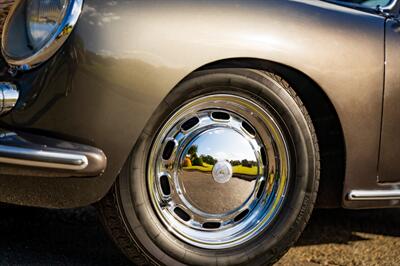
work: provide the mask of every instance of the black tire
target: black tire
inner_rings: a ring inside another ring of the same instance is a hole
[[[247,69],[216,69],[196,72],[180,83],[166,98],[158,108],[141,135],[132,153],[114,186],[107,195],[97,206],[106,228],[116,243],[133,263],[140,265],[148,264],[165,265],[268,265],[277,261],[297,240],[308,222],[316,199],[319,181],[319,150],[316,136],[312,122],[302,102],[287,82],[280,77],[266,72]],[[222,92],[250,97],[278,115],[285,127],[291,142],[291,149],[293,158],[291,179],[288,190],[287,197],[277,218],[263,233],[243,245],[231,249],[215,250],[208,250],[195,247],[183,242],[170,233],[157,217],[149,198],[146,180],[146,171],[148,155],[154,138],[160,127],[179,106],[201,95]]]

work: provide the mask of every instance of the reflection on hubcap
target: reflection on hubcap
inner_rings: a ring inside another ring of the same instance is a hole
[[[212,175],[214,179],[217,183],[223,184],[228,182],[232,177],[232,172],[233,172],[231,164],[227,161],[218,161],[213,167],[212,171]]]
[[[257,150],[259,151],[260,147],[255,139],[246,137],[246,133],[239,128],[228,128],[229,123],[225,122],[221,126],[220,122],[213,122],[209,116],[209,111],[197,113],[203,121],[210,120],[211,127],[199,127],[194,132],[199,131],[199,134],[193,134],[193,138],[183,150],[185,155],[178,178],[185,194],[185,198],[192,206],[192,210],[198,213],[217,214],[221,214],[233,211],[242,205],[250,196],[254,190],[255,181],[262,166],[261,160],[257,160]],[[233,122],[240,117],[229,113],[230,120]]]
[[[289,174],[289,155],[286,141],[279,126],[272,115],[251,100],[236,96],[222,94],[203,97],[193,101],[180,109],[167,121],[156,138],[149,157],[148,180],[150,197],[160,219],[174,235],[186,242],[199,247],[213,249],[220,249],[232,247],[242,244],[265,230],[277,214],[285,197]]]

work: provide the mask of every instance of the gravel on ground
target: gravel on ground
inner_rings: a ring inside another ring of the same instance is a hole
[[[0,265],[129,265],[129,262],[117,248],[105,233],[93,207],[65,210],[55,210],[1,205],[0,210]],[[313,215],[304,233],[296,245],[276,264],[278,265],[400,265],[400,209],[358,211],[338,210],[316,210]]]

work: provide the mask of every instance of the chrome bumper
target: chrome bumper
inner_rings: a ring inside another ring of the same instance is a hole
[[[0,175],[38,176],[53,177],[72,177],[76,176],[83,177],[100,176],[105,170],[107,162],[106,157],[102,151],[96,148],[85,145],[29,134],[6,131],[0,131]]]

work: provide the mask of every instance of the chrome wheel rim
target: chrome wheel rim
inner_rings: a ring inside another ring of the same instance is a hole
[[[226,94],[218,94],[198,98],[183,106],[170,117],[156,136],[151,149],[148,162],[148,191],[153,206],[159,218],[169,231],[184,242],[200,248],[213,249],[233,248],[247,242],[265,231],[278,214],[286,197],[290,173],[290,160],[288,143],[276,118],[267,109],[262,107],[252,99]]]

